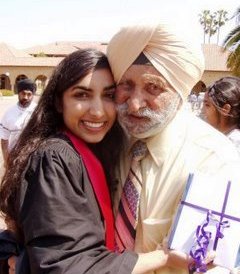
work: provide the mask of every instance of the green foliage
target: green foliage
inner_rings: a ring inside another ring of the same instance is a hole
[[[239,26],[237,26],[231,31],[230,32],[225,39],[223,43],[224,44],[224,48],[226,48],[230,49],[235,47],[239,44],[240,38],[240,23]]]
[[[225,39],[223,43],[224,49],[226,50],[227,48],[230,52],[229,57],[228,55],[227,66],[230,70],[231,69],[234,75],[240,77],[240,7],[239,7],[231,19],[236,18],[236,27],[232,30],[230,32]]]
[[[0,96],[13,96],[14,94],[15,93],[11,90],[4,89],[0,89]]]
[[[232,70],[232,73],[236,76],[240,77],[240,43],[239,46],[233,51],[229,54],[227,62],[227,67]]]
[[[40,53],[36,54],[36,57],[47,57],[47,55],[43,52],[38,52]]]
[[[208,37],[208,43],[210,43],[211,37],[215,35],[217,32],[217,45],[219,41],[220,29],[225,23],[227,21],[228,21],[227,15],[227,11],[223,10],[219,10],[214,12],[213,14],[209,11],[211,10],[203,10],[201,14],[199,14],[199,21],[202,26],[203,26],[204,42],[205,43],[206,34]]]

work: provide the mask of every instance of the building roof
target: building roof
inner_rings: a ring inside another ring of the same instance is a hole
[[[31,57],[27,52],[23,50],[19,50],[6,44],[7,43],[0,43],[0,55],[2,60],[2,57],[14,58],[15,56],[15,58],[22,57]]]
[[[39,53],[43,53],[48,56],[65,56],[79,49],[88,48],[95,48],[101,51],[106,52],[106,48],[107,44],[98,42],[71,42],[61,41],[59,42],[54,43],[38,46],[32,47],[25,50],[28,53],[34,56],[38,55]]]
[[[55,67],[62,59],[63,58],[55,57],[50,58],[48,57],[34,57],[22,50],[19,50],[12,47],[4,43],[0,43],[0,66],[40,66]]]
[[[55,67],[63,58],[65,56],[79,49],[88,48],[95,48],[103,52],[106,52],[107,43],[97,42],[81,42],[73,41],[71,42],[61,41],[55,43],[38,46],[29,48],[25,50],[18,50],[5,44],[6,43],[0,43],[0,66],[44,66]],[[205,71],[229,71],[226,65],[228,55],[230,51],[223,51],[222,47],[215,44],[202,44],[203,53],[205,58]],[[45,54],[49,57],[34,57],[41,53]]]
[[[205,60],[205,70],[212,71],[229,71],[229,70],[226,65],[228,56],[230,52],[228,50],[224,51],[223,47],[220,46],[215,44],[203,44],[202,47],[203,52]]]
[[[25,57],[21,57],[19,58],[0,58],[0,66],[16,66],[27,67],[31,66],[36,67],[54,67],[64,58],[60,57],[29,57],[23,58]]]
[[[71,53],[77,49],[71,45],[60,45],[57,43],[54,44],[38,45],[34,47],[28,48],[25,51],[31,55],[35,56],[42,53],[46,55],[47,56],[65,56]]]
[[[27,52],[32,55],[36,55],[40,53],[44,53],[48,56],[64,56],[78,49],[89,48],[95,48],[105,53],[106,53],[107,43],[99,42],[79,42],[77,41],[73,42],[61,41],[58,42],[41,46],[31,47],[33,48],[26,49],[26,53]],[[205,59],[205,70],[218,71],[229,71],[226,65],[227,58],[230,51],[223,51],[222,47],[215,44],[202,44],[202,48]]]

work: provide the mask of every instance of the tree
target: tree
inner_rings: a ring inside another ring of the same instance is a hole
[[[221,10],[215,11],[213,14],[209,11],[211,10],[203,10],[201,14],[199,14],[200,20],[199,18],[200,23],[203,27],[204,35],[204,44],[206,40],[206,35],[208,35],[208,43],[210,43],[211,39],[211,37],[215,35],[217,32],[217,45],[219,41],[220,30],[221,28],[225,23],[228,20],[227,15],[227,11],[223,10]]]
[[[217,29],[215,18],[215,15],[210,14],[209,18],[208,19],[208,42],[210,45],[210,40],[212,36],[216,33]]]
[[[219,43],[220,29],[224,24],[225,26],[226,21],[228,21],[228,20],[227,16],[228,12],[224,10],[219,10],[215,12],[214,13],[214,25],[216,26],[217,36],[217,44]]]
[[[199,20],[200,23],[203,27],[203,34],[204,36],[203,35],[204,45],[205,43],[206,34],[208,33],[208,22],[210,14],[210,10],[203,10],[201,14],[199,14],[200,19]]]
[[[227,48],[230,52],[230,53],[227,60],[227,67],[232,70],[233,74],[237,76],[240,76],[240,7],[239,7],[231,19],[235,18],[236,20],[236,27],[228,34],[223,43],[224,49],[226,50]]]

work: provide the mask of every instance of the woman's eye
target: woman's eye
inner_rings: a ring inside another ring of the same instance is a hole
[[[115,90],[113,91],[109,91],[105,93],[105,97],[110,99],[113,100],[114,100],[115,96]]]
[[[74,97],[79,98],[88,98],[89,96],[90,95],[86,92],[79,92],[75,93]]]

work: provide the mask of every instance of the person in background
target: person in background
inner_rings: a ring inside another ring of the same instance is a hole
[[[185,110],[184,103],[191,89],[201,78],[204,69],[202,53],[194,48],[192,43],[185,43],[183,38],[178,35],[174,28],[162,23],[153,24],[143,23],[124,27],[112,37],[108,45],[107,54],[117,87],[116,94],[116,101],[118,112],[118,119],[128,138],[128,142],[122,152],[120,164],[116,175],[119,185],[115,194],[114,209],[116,218],[117,242],[120,250],[128,249],[138,252],[148,252],[156,249],[157,245],[163,245],[167,242],[173,219],[178,205],[184,190],[189,173],[202,172],[209,175],[217,173],[226,176],[231,175],[232,168],[239,173],[239,157],[234,147],[227,138],[190,112]],[[153,273],[170,274],[187,274],[189,268],[178,265],[177,260],[175,265],[168,265]],[[142,147],[139,151],[146,150],[142,159],[138,158],[138,165],[131,160],[132,156],[131,148],[139,143]],[[225,273],[219,269],[217,273]]]
[[[19,136],[24,127],[27,123],[30,117],[36,106],[36,104],[33,99],[34,99],[34,95],[36,91],[36,84],[32,80],[28,79],[23,79],[25,80],[20,80],[17,84],[18,102],[7,110],[2,118],[0,125],[0,135],[2,152],[3,156],[4,164],[5,166],[8,157],[9,151],[13,148],[16,143]]]
[[[237,149],[240,155],[240,78],[231,76],[227,77],[224,77],[216,81],[208,87],[204,98],[204,102],[202,110],[202,115],[205,120],[206,121],[215,128],[224,134],[233,142]]]
[[[27,125],[20,136],[16,145],[10,153],[7,166],[0,189],[0,208],[5,217],[8,229],[16,235],[18,243],[24,248],[16,263],[10,262],[10,273],[32,274],[49,273],[55,274],[64,273],[72,274],[95,273],[142,273],[160,268],[165,265],[174,263],[175,258],[183,256],[182,262],[186,263],[186,256],[162,248],[145,254],[141,254],[125,251],[120,254],[115,252],[114,229],[114,224],[109,190],[104,173],[104,169],[110,184],[111,172],[115,167],[122,147],[121,128],[115,120],[116,112],[114,100],[115,94],[115,85],[106,56],[101,52],[91,49],[77,50],[68,56],[56,67],[50,80],[40,99],[38,104]]]

